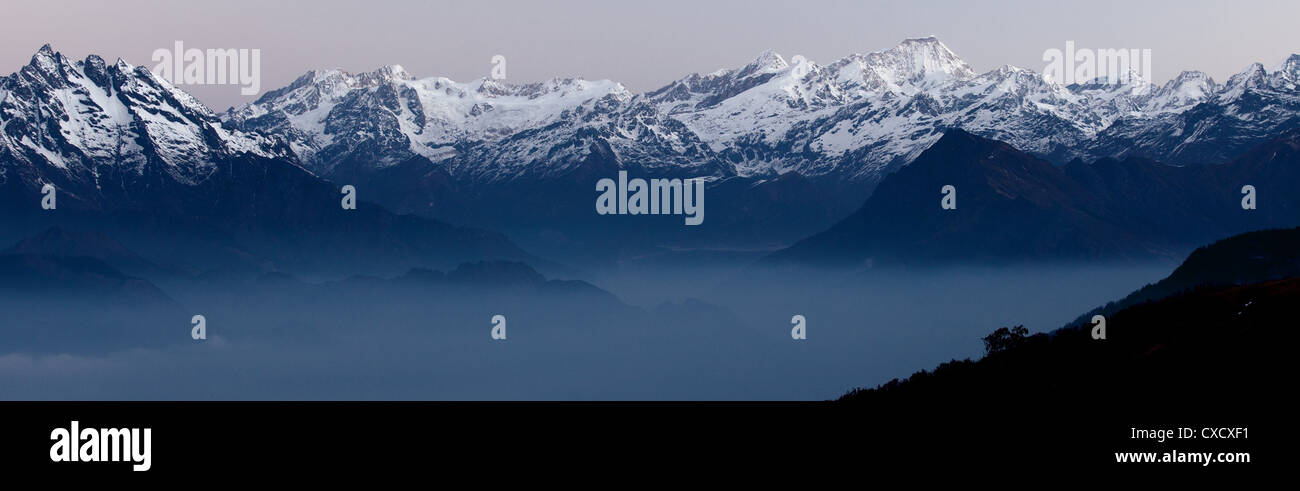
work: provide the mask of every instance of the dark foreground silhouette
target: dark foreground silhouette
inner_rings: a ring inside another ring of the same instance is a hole
[[[1002,327],[984,338],[986,353],[980,360],[957,360],[870,388],[853,389],[839,399],[875,419],[892,421],[877,436],[877,440],[913,443],[926,454],[965,455],[980,462],[1005,460],[1074,467],[1081,463],[1132,468],[1138,466],[1116,464],[1115,451],[1168,451],[1251,452],[1253,466],[1279,465],[1286,460],[1279,446],[1286,434],[1284,401],[1292,385],[1290,363],[1300,307],[1300,248],[1300,229],[1245,233],[1197,250],[1168,278],[1094,311],[1056,332],[1031,334],[1022,326]],[[1250,427],[1250,438],[1152,440],[1132,437],[1137,428],[1213,428]],[[1105,338],[1098,340],[1092,313],[1105,314]]]

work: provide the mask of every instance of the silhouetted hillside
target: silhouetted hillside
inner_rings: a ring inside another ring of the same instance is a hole
[[[1098,311],[1105,315],[1105,339],[1093,339],[1092,311],[1052,334],[1029,334],[1022,328],[1000,329],[985,339],[987,355],[979,360],[958,360],[868,389],[854,389],[840,400],[886,404],[939,404],[960,401],[980,401],[1001,406],[1039,400],[1113,401],[1134,404],[1141,402],[1208,404],[1215,401],[1257,400],[1274,392],[1281,378],[1280,365],[1288,356],[1295,317],[1300,300],[1300,229],[1249,232],[1199,249],[1168,277]]]
[[[1205,288],[1159,301],[1129,307],[1107,318],[1107,338],[1094,341],[1088,329],[1064,330],[1053,336],[1042,334],[1028,336],[977,361],[965,360],[944,363],[931,371],[921,371],[904,380],[896,379],[872,389],[856,389],[844,395],[840,400],[878,405],[981,404],[1011,407],[1045,401],[1073,400],[1112,404],[1119,410],[1149,403],[1175,407],[1181,404],[1207,407],[1230,403],[1251,407],[1281,387],[1282,372],[1278,371],[1292,346],[1281,340],[1290,338],[1300,294],[1300,279],[1295,278],[1233,287]]]
[[[1300,277],[1300,228],[1251,232],[1231,237],[1197,249],[1177,268],[1167,277],[1156,283],[1145,286],[1122,299],[1084,313],[1065,327],[1075,327],[1089,322],[1093,315],[1099,314],[1108,316],[1122,309],[1144,302],[1163,298],[1199,287],[1227,286],[1242,285],[1280,279]]]

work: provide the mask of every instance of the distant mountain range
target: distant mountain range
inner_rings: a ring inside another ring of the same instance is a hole
[[[336,70],[313,71],[252,103],[226,111],[221,118],[227,127],[285,137],[310,170],[325,177],[355,176],[422,158],[441,165],[455,179],[466,184],[563,178],[600,149],[608,149],[621,168],[719,178],[771,178],[791,171],[806,176],[873,182],[917,156],[951,126],[1004,142],[1034,155],[1056,156],[1058,161],[1139,155],[1176,164],[1221,162],[1300,120],[1300,55],[1293,55],[1272,72],[1256,64],[1220,85],[1201,72],[1184,72],[1161,87],[1139,77],[1066,86],[1047,81],[1041,73],[1008,65],[979,75],[935,37],[906,40],[890,50],[846,57],[823,66],[800,58],[794,65],[769,50],[744,67],[691,75],[649,93],[633,94],[615,82],[560,79],[519,86],[485,78],[461,84],[441,77],[414,79],[398,65],[359,75]],[[1197,152],[1198,142],[1232,142],[1212,153]]]
[[[986,162],[969,169],[1018,179],[1028,207],[1042,212],[1021,225],[1044,224],[1050,232],[1026,242],[985,235],[976,249],[1000,256],[1026,255],[1069,242],[1064,254],[1079,257],[1160,255],[1175,242],[1198,243],[1235,227],[1204,226],[1194,212],[1222,204],[1185,201],[1228,195],[1206,188],[1209,177],[1160,181],[1173,165],[1222,164],[1300,125],[1300,55],[1293,55],[1272,71],[1255,64],[1221,84],[1198,72],[1186,72],[1160,87],[1139,78],[1063,86],[1031,70],[1007,66],[978,75],[937,38],[908,39],[894,48],[820,65],[800,58],[793,64],[769,50],[744,67],[685,77],[655,91],[634,95],[615,82],[566,79],[519,85],[485,79],[461,83],[442,78],[415,79],[397,65],[358,75],[336,70],[315,70],[253,102],[218,115],[146,69],[93,56],[73,62],[45,45],[24,68],[0,80],[0,197],[11,226],[3,241],[29,236],[50,225],[37,207],[43,183],[58,187],[59,213],[77,229],[108,231],[135,250],[170,267],[201,269],[236,263],[259,270],[354,270],[390,274],[415,266],[444,267],[473,259],[539,260],[492,230],[502,231],[544,256],[580,261],[664,248],[776,248],[824,231],[860,207],[883,182],[915,160],[932,169],[939,157],[922,155],[953,129],[1008,144],[999,154],[1014,161]],[[689,229],[666,217],[597,216],[592,210],[595,182],[623,170],[637,177],[708,178],[706,224]],[[1117,209],[1139,199],[1178,215],[1164,198],[1187,205],[1171,224],[1159,214],[1127,217]],[[355,185],[364,205],[345,214],[337,206],[342,185]],[[886,222],[861,232],[884,238],[903,231]],[[963,203],[982,207],[976,181],[968,181]],[[945,152],[942,159],[970,160],[981,156]],[[1236,177],[1257,180],[1276,168]],[[1281,204],[1278,193],[1267,193],[1268,207]],[[1096,194],[1131,193],[1098,201]]]
[[[499,260],[466,262],[444,271],[418,268],[387,278],[359,275],[333,281],[307,282],[285,272],[213,271],[196,274],[159,268],[107,235],[52,227],[0,251],[0,311],[6,312],[6,323],[0,323],[0,354],[15,352],[105,352],[122,349],[190,343],[188,324],[195,313],[228,320],[236,313],[254,312],[249,318],[239,317],[250,326],[271,320],[299,318],[304,312],[321,313],[327,319],[339,319],[358,312],[376,312],[394,316],[396,324],[403,325],[411,320],[400,316],[401,305],[419,305],[437,312],[439,307],[450,311],[471,301],[503,308],[538,308],[553,304],[581,305],[589,312],[624,312],[632,309],[612,294],[584,281],[548,279],[526,263]],[[223,331],[225,337],[254,334],[249,331]],[[565,315],[569,310],[562,309],[553,315]]]
[[[415,266],[443,267],[474,259],[535,260],[498,233],[454,226],[430,219],[396,215],[370,203],[363,194],[356,210],[342,210],[340,188],[304,169],[290,147],[275,137],[228,130],[206,107],[145,69],[120,61],[110,65],[94,55],[76,63],[45,46],[20,71],[0,80],[0,203],[4,208],[0,240],[17,240],[59,223],[88,232],[105,232],[155,262],[182,269],[241,268],[271,270],[393,273]],[[41,210],[41,189],[47,183],[56,187],[57,210]]]
[[[911,161],[954,126],[1055,162],[1138,156],[1174,164],[1221,163],[1287,129],[1300,126],[1299,56],[1293,55],[1271,72],[1255,64],[1220,85],[1201,72],[1185,72],[1160,87],[1134,76],[1114,85],[1103,79],[1064,87],[1033,71],[1008,65],[980,75],[936,38],[909,39],[889,50],[847,57],[822,66],[799,58],[795,64],[768,50],[744,67],[688,76],[657,90],[635,95],[616,82],[560,79],[520,86],[486,78],[460,84],[442,77],[415,79],[398,65],[359,75],[336,70],[316,70],[252,103],[226,111],[221,117],[226,127],[284,137],[311,171],[338,182],[357,183],[391,209],[504,230],[514,236],[565,237],[539,247],[562,250],[574,243],[600,242],[611,226],[632,242],[659,241],[678,246],[778,246],[814,234],[853,210],[883,177]],[[594,219],[584,198],[593,180],[610,175],[621,168],[637,176],[709,177],[715,209],[710,227],[688,232],[673,228],[625,227]]]
[[[166,325],[180,326],[181,333],[190,317],[180,305],[148,280],[127,275],[99,259],[87,256],[7,252],[0,255],[0,308],[5,314],[5,322],[0,325],[0,348],[4,353],[37,351],[76,352],[95,350],[102,352],[135,347],[173,344],[184,338],[166,335]]]

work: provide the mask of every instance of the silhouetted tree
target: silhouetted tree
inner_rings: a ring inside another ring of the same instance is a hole
[[[1004,351],[1014,347],[1024,342],[1028,337],[1028,330],[1022,325],[1018,325],[1012,328],[1002,327],[982,339],[984,343],[986,354],[991,354]]]

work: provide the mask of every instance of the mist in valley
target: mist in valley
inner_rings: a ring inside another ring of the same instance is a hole
[[[367,399],[472,400],[819,400],[835,398],[854,387],[876,385],[947,360],[979,356],[982,337],[998,327],[1023,324],[1032,331],[1052,331],[1086,311],[1168,275],[1174,263],[957,268],[919,271],[757,272],[749,266],[761,254],[698,251],[632,258],[602,272],[581,274],[585,281],[548,279],[518,263],[464,265],[454,271],[415,270],[396,277],[356,277],[306,281],[287,274],[156,279],[167,299],[144,301],[128,296],[108,306],[93,293],[29,293],[23,298],[5,294],[3,309],[29,313],[4,321],[0,358],[0,391],[6,399]],[[191,315],[205,318],[206,340],[191,340]],[[792,316],[803,315],[808,339],[792,340]],[[504,316],[505,340],[492,339],[497,315]]]

